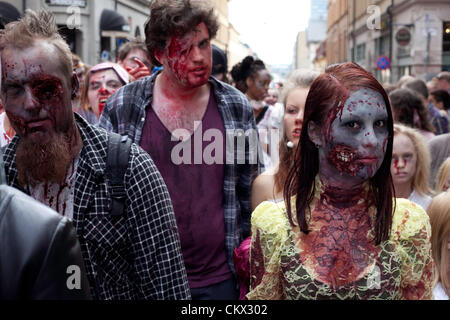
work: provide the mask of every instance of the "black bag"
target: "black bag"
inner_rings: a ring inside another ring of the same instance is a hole
[[[126,192],[125,189],[124,182],[126,170],[128,166],[128,162],[132,141],[126,136],[121,136],[115,133],[109,133],[108,138],[108,144],[106,168],[106,175],[109,186],[110,184],[112,195],[111,193],[112,201],[110,211],[113,216],[119,216],[123,214],[125,209]]]

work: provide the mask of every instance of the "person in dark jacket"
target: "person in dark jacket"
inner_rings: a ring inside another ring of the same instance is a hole
[[[32,300],[82,300],[91,298],[88,281],[85,271],[79,243],[77,239],[75,230],[69,220],[16,189],[5,185],[0,185],[0,240],[0,292],[0,300],[34,299]]]

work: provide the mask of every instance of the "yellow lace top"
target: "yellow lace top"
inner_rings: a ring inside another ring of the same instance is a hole
[[[300,232],[299,228],[290,226],[284,202],[262,202],[252,214],[252,241],[250,255],[250,288],[247,299],[380,299],[432,299],[434,268],[431,251],[431,229],[427,213],[419,206],[405,199],[396,199],[396,208],[394,214],[390,239],[377,246],[373,245],[371,250],[367,250],[364,246],[358,247],[364,239],[351,237],[343,238],[343,233],[315,225],[314,221],[309,222],[309,235]],[[323,232],[323,239],[333,239],[312,244],[310,251],[304,244],[316,235],[316,240]],[[339,244],[346,242],[349,249],[343,254],[339,250]],[[313,213],[320,193],[316,192],[315,199],[310,205]],[[363,227],[356,224],[354,234]],[[363,238],[368,238],[369,230]]]

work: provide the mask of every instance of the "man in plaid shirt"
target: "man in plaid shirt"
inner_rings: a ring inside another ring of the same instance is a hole
[[[218,29],[217,19],[209,1],[201,0],[156,0],[150,4],[150,18],[145,28],[147,45],[154,65],[163,67],[162,71],[121,88],[108,101],[100,119],[100,127],[129,137],[149,153],[162,175],[169,189],[179,229],[183,255],[193,299],[236,299],[238,295],[235,268],[233,262],[233,251],[250,232],[250,200],[251,186],[260,165],[260,150],[253,111],[244,95],[234,88],[210,76],[212,67],[210,41],[215,35]]]
[[[7,183],[31,195],[73,221],[80,243],[92,295],[97,299],[191,299],[183,262],[175,218],[167,188],[161,176],[148,154],[136,145],[132,144],[124,180],[125,196],[125,209],[122,215],[115,216],[111,214],[111,190],[105,171],[109,134],[104,130],[91,126],[80,116],[72,112],[71,99],[78,89],[78,80],[73,72],[70,49],[58,33],[54,18],[50,13],[29,11],[20,22],[7,25],[5,31],[0,33],[1,75],[1,96],[6,111],[17,134],[4,150],[4,160]]]

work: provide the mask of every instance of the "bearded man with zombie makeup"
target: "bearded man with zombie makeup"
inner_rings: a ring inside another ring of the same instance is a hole
[[[210,1],[204,0],[154,0],[150,6],[150,18],[145,27],[147,46],[155,66],[163,66],[162,70],[149,77],[134,82],[118,90],[108,101],[100,118],[100,126],[123,135],[127,135],[151,155],[167,184],[174,208],[181,239],[182,251],[188,275],[188,279],[193,299],[234,299],[238,297],[233,260],[233,251],[250,232],[250,194],[252,182],[258,173],[259,162],[252,157],[260,150],[253,111],[244,95],[233,87],[211,76],[212,60],[211,40],[218,30],[218,23]],[[225,150],[225,142],[229,142],[230,132],[232,141],[240,139],[246,143],[235,144]],[[211,143],[216,146],[214,158],[207,162]],[[181,162],[176,151],[183,146],[183,158]],[[244,132],[254,132],[254,144]],[[214,139],[206,137],[208,132],[215,132]]]
[[[189,299],[190,295],[181,253],[175,218],[167,189],[160,174],[148,155],[135,144],[131,145],[124,181],[125,202],[123,215],[113,216],[111,212],[112,198],[112,188],[105,173],[109,134],[104,130],[93,126],[72,110],[71,100],[78,88],[77,76],[72,69],[72,61],[69,47],[59,34],[52,14],[47,12],[35,13],[29,9],[23,19],[7,25],[4,31],[0,33],[0,47],[2,74],[1,100],[17,136],[5,147],[4,158],[7,183],[49,206],[72,221],[79,239],[91,291],[95,299]]]
[[[303,125],[299,145],[296,151],[294,168],[290,171],[284,189],[284,203],[262,202],[252,214],[252,242],[250,256],[250,291],[246,296],[250,299],[432,299],[434,268],[431,251],[431,230],[428,216],[422,208],[405,199],[393,199],[390,170],[393,142],[393,121],[388,98],[383,88],[370,74],[353,62],[330,66],[312,83],[306,102]]]

